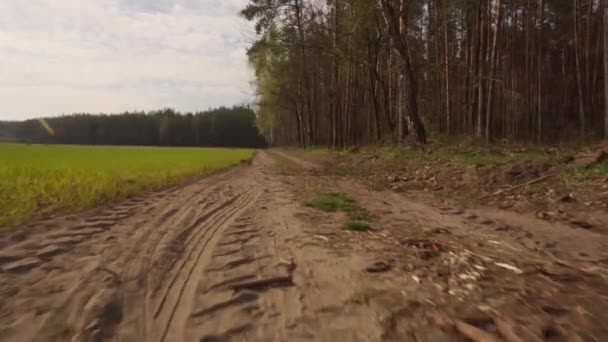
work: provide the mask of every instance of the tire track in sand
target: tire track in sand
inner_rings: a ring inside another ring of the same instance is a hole
[[[61,310],[58,316],[67,316],[66,325],[76,331],[76,336],[82,338],[86,336],[93,339],[112,336],[114,330],[121,321],[131,315],[134,308],[139,308],[142,304],[136,299],[141,298],[142,280],[147,273],[147,265],[156,247],[163,237],[173,230],[177,230],[181,224],[186,223],[187,218],[196,213],[189,204],[193,198],[199,195],[212,195],[220,186],[206,186],[204,181],[182,188],[182,195],[175,200],[164,193],[159,193],[152,197],[160,202],[169,202],[167,207],[157,215],[152,214],[145,224],[139,225],[134,225],[127,221],[117,225],[116,229],[124,240],[108,249],[100,259],[101,263],[91,270],[72,290]],[[112,282],[114,286],[104,286],[103,278],[109,274],[113,277]],[[142,203],[137,209],[139,213],[146,212],[149,205]],[[109,314],[113,314],[120,318],[108,319]],[[136,321],[141,322],[139,315],[135,312]],[[118,267],[122,268],[120,272],[114,271]],[[111,324],[100,325],[104,321]],[[93,286],[101,282],[102,286]],[[51,319],[51,326],[56,323]],[[214,195],[208,198],[215,199]]]
[[[260,196],[261,192],[258,187],[254,187],[241,194],[232,198],[221,208],[205,222],[205,228],[192,238],[189,245],[194,245],[190,250],[172,278],[159,300],[159,304],[154,314],[154,325],[160,322],[161,330],[156,334],[151,334],[152,337],[159,336],[161,341],[182,340],[183,328],[191,311],[191,302],[203,269],[206,264],[207,254],[211,253],[209,246],[214,244],[219,231],[223,229],[234,221]],[[198,224],[200,228],[203,223]]]

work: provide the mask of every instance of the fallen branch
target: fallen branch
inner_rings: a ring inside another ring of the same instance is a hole
[[[498,191],[481,197],[480,199],[483,199],[501,194],[502,193],[509,192],[519,188],[525,187],[542,181],[557,175],[556,173],[552,173],[535,179],[522,184]]]

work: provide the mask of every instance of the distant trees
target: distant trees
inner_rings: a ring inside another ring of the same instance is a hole
[[[230,108],[224,107],[203,112],[181,114],[171,109],[166,109],[149,112],[139,112],[108,115],[75,114],[66,116],[27,120],[14,126],[15,134],[20,141],[36,143],[82,144],[93,145],[145,145],[168,146],[212,146],[235,147],[263,147],[266,143],[256,127],[256,118],[253,110],[243,106],[237,106]]]
[[[18,123],[16,122],[4,122],[0,121],[0,142],[12,142],[16,140],[16,128],[18,127]]]
[[[424,143],[426,131],[454,135],[476,135],[485,139],[503,138],[543,142],[567,139],[588,139],[601,137],[608,128],[605,117],[603,19],[607,4],[600,0],[251,0],[241,15],[255,23],[259,36],[249,50],[249,60],[255,72],[258,95],[258,122],[264,134],[277,144],[310,145],[326,145],[338,148],[350,145],[402,141],[408,134],[415,142]]]

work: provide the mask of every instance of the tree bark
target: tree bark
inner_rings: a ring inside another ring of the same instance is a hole
[[[448,34],[448,13],[447,9],[444,4],[444,13],[445,17],[444,21],[444,34],[445,56],[445,89],[446,93],[445,97],[446,105],[446,134],[450,134],[451,117],[450,108],[450,76],[449,57]]]
[[[578,30],[578,9],[577,11],[578,4],[578,0],[573,0],[573,4],[574,44],[576,71],[578,94],[579,113],[580,135],[581,139],[584,139],[585,135],[586,118],[584,106],[584,102],[583,98],[584,96],[582,86],[580,62],[580,58]]]
[[[497,0],[497,12],[496,27],[494,33],[493,40],[490,57],[490,66],[488,86],[487,105],[486,113],[485,132],[485,138],[488,142],[490,138],[490,121],[492,109],[492,96],[496,65],[497,53],[497,48],[502,18],[502,0]]]
[[[331,67],[332,71],[330,93],[330,108],[331,130],[331,147],[335,149],[338,148],[338,133],[339,111],[339,85],[340,73],[336,54],[332,54]],[[332,39],[332,49],[337,51],[337,46],[339,23],[339,10],[338,3],[335,3],[333,10],[332,24],[333,28]]]
[[[294,8],[296,17],[296,21],[299,40],[299,48],[300,66],[298,80],[298,101],[300,104],[299,112],[302,129],[304,135],[302,140],[303,146],[309,146],[312,142],[312,118],[310,97],[303,94],[303,88],[305,87],[310,90],[308,79],[306,72],[308,71],[307,62],[305,54],[304,41],[304,30],[302,16],[302,8],[300,0],[294,0]],[[306,115],[306,120],[303,119],[305,113]]]
[[[540,143],[542,141],[543,119],[543,95],[542,91],[543,69],[543,52],[542,48],[543,38],[544,11],[544,0],[539,0],[539,28],[538,51],[538,60],[537,69],[538,73],[537,86],[537,108],[538,112],[537,117],[538,121],[537,130],[537,139]]]
[[[419,144],[426,144],[426,131],[418,112],[416,90],[417,92],[415,75],[411,61],[408,42],[407,31],[404,32],[400,31],[399,18],[404,16],[405,13],[397,14],[395,7],[391,4],[389,0],[377,0],[383,12],[388,28],[390,34],[394,39],[394,47],[402,60],[402,74],[405,76],[403,93],[404,99],[405,118],[407,122],[409,132],[413,135],[415,142]],[[399,4],[404,4],[403,9],[407,11],[407,0],[401,0]]]
[[[483,75],[484,53],[484,20],[483,1],[481,1],[479,6],[479,41],[478,45],[479,49],[478,64],[478,78],[477,76],[478,84],[478,108],[477,125],[476,133],[478,137],[482,137],[482,128],[483,106],[484,103],[483,98]]]
[[[603,43],[604,47],[603,51],[604,73],[604,108],[605,112],[604,121],[604,138],[608,141],[608,4],[605,4],[604,8],[603,33]]]

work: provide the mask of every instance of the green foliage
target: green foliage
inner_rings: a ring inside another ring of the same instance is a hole
[[[608,175],[608,160],[605,160],[599,163],[598,163],[590,168],[586,168],[581,166],[572,166],[568,168],[563,176],[564,180],[568,182],[576,182],[585,181],[591,178],[593,178],[599,175],[600,176]]]
[[[594,42],[601,38],[602,26],[600,0],[575,2],[563,0],[541,1],[542,6],[519,6],[526,1],[493,2],[476,20],[462,19],[479,12],[480,0],[418,1],[326,0],[247,0],[240,14],[254,25],[258,34],[249,51],[250,62],[255,72],[255,86],[259,95],[258,124],[266,136],[274,136],[275,145],[329,145],[337,149],[355,145],[403,143],[398,123],[400,116],[414,117],[418,111],[424,114],[424,125],[432,129],[430,136],[437,134],[479,136],[473,140],[491,142],[504,138],[517,141],[558,142],[596,139],[603,131],[603,108],[589,101],[603,96],[602,82],[589,83],[580,94],[572,90],[572,74],[589,80],[599,71],[590,66],[602,65],[602,55],[592,46],[578,47],[571,42],[575,37]],[[471,63],[470,54],[449,51],[474,51],[476,42],[470,35],[479,33],[479,19],[500,27],[494,42],[490,33],[484,43],[496,58],[485,58],[473,67],[459,67]],[[492,165],[504,163],[506,159],[494,154],[471,158],[465,157],[460,161],[471,164]],[[409,82],[397,86],[406,69],[409,78],[416,86],[414,96],[407,98],[409,92],[398,89]],[[543,22],[534,27],[543,34],[530,37],[522,34],[522,23]],[[517,56],[531,54],[531,59],[544,58],[542,63],[530,65]],[[544,92],[530,84],[530,75],[537,75],[538,83],[549,87]],[[572,57],[579,49],[582,55],[582,70]],[[586,114],[586,120],[579,120],[578,102]],[[579,25],[586,28],[580,38],[575,28]],[[543,52],[529,49],[530,44],[543,47]],[[530,110],[534,103],[543,103],[536,112]],[[481,83],[477,78],[483,70],[488,71]],[[481,90],[471,98],[471,86]],[[405,44],[394,44],[406,36]],[[401,111],[407,102],[409,109]],[[572,22],[573,10],[577,21]],[[450,85],[450,77],[457,81]]]
[[[369,219],[369,213],[357,203],[357,202],[343,194],[331,192],[333,193],[324,193],[320,195],[314,200],[306,203],[306,206],[327,212],[343,212],[347,214],[348,219],[344,225],[345,229],[353,231],[362,231],[371,228],[367,222]]]
[[[270,26],[262,39],[256,42],[248,51],[249,63],[256,73],[255,84],[258,97],[257,120],[257,124],[261,132],[271,144],[273,141],[273,129],[277,126],[281,113],[285,111],[284,103],[283,102],[287,93],[290,89],[289,84],[290,78],[283,75],[289,75],[291,68],[289,59],[286,48],[281,46],[277,31]]]
[[[190,177],[199,177],[252,156],[253,151],[245,149],[123,147],[91,146],[0,144],[0,226],[17,224],[38,215],[57,211],[86,209],[147,190],[155,190],[184,180]]]
[[[320,210],[327,212],[349,212],[357,209],[358,207],[355,201],[342,194],[338,193],[325,193],[320,195],[317,199],[306,203],[307,206]]]
[[[598,164],[593,167],[593,171],[600,174],[608,174],[608,160],[604,160],[604,161]]]

